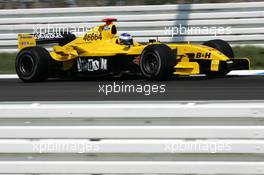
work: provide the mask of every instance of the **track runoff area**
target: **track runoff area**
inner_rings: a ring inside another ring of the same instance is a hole
[[[72,80],[55,80],[51,79],[45,82],[35,83],[24,83],[18,79],[17,75],[0,75],[0,102],[13,101],[109,101],[120,100],[127,101],[150,100],[200,100],[264,100],[264,70],[251,70],[249,71],[232,71],[225,77],[213,78],[209,78],[203,75],[180,77],[168,81],[154,82],[143,80],[139,78],[122,78],[100,79]]]

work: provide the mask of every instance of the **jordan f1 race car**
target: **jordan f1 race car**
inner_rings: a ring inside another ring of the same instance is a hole
[[[171,43],[167,44],[161,43],[155,40],[151,40],[147,43],[143,44],[134,41],[131,35],[126,32],[116,37],[117,29],[114,23],[117,20],[112,18],[103,19],[104,24],[91,28],[87,33],[80,37],[76,37],[74,34],[68,33],[53,34],[54,37],[39,37],[34,34],[18,34],[18,45],[19,53],[17,54],[15,66],[17,74],[22,81],[29,82],[43,81],[50,77],[79,76],[116,76],[124,74],[138,74],[148,80],[164,80],[168,79],[174,75],[182,75],[205,74],[209,76],[223,76],[232,70],[249,69],[249,60],[235,58],[233,51],[229,44],[222,40],[212,40],[205,42],[201,45]],[[39,45],[50,44],[54,43],[51,53]]]

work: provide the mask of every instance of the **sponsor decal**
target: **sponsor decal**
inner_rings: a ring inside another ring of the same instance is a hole
[[[93,33],[91,34],[85,34],[83,38],[84,41],[91,41],[102,40],[102,34],[101,33],[99,34]]]
[[[31,35],[25,35],[27,36],[23,35],[18,36],[22,39],[32,39],[34,37]]]
[[[35,33],[34,36],[35,38],[40,40],[41,39],[54,39],[63,38],[63,37],[61,33]]]
[[[19,42],[19,45],[24,46],[34,45],[34,43],[30,42]]]
[[[140,58],[142,57],[138,56],[135,56],[133,62],[135,64],[139,65],[140,63]]]
[[[196,58],[211,58],[211,53],[203,53],[197,52],[196,54]]]
[[[77,63],[77,67],[79,72],[89,71],[90,72],[102,70],[107,70],[107,59],[102,58],[98,59],[86,59],[78,58]]]

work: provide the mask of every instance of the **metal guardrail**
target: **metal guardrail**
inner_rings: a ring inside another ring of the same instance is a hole
[[[264,150],[264,103],[260,101],[242,102],[234,102],[123,102],[95,102],[62,103],[58,102],[48,103],[0,103],[0,174],[88,174],[137,174],[148,173],[155,174],[162,173],[167,174],[171,173],[176,174],[264,174],[264,160],[263,156]]]
[[[103,7],[62,8],[38,9],[0,10],[0,51],[14,51],[17,44],[17,33],[32,33],[34,26],[43,27],[47,27],[47,24],[58,27],[66,27],[71,28],[71,26],[90,27],[99,24],[102,19],[106,17],[113,17],[118,18],[117,26],[120,32],[130,32],[138,42],[145,42],[151,39],[158,39],[163,42],[201,42],[212,39],[219,38],[229,41],[234,44],[250,44],[263,46],[264,42],[264,2],[248,2],[246,3],[229,3],[207,4],[191,4],[169,5],[139,6],[125,6]],[[186,27],[195,27],[191,30],[186,30]]]

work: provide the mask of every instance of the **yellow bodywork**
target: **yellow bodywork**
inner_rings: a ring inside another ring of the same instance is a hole
[[[53,51],[50,52],[51,57],[58,62],[63,62],[64,70],[70,69],[76,59],[83,56],[88,57],[99,57],[120,55],[124,55],[124,60],[126,55],[133,55],[137,56],[140,55],[146,46],[153,43],[144,44],[144,45],[136,42],[132,45],[128,46],[119,44],[119,38],[115,34],[115,26],[112,22],[111,24],[104,24],[93,28],[84,35],[75,39],[67,44],[63,46],[55,45],[53,47]],[[174,74],[185,75],[196,74],[200,74],[199,63],[192,60],[198,59],[207,60],[211,62],[211,66],[210,67],[211,71],[218,71],[220,61],[226,61],[230,59],[215,49],[206,46],[190,44],[181,44],[173,43],[171,44],[167,44],[172,50],[176,54],[175,59],[177,59],[177,63],[175,66],[175,70]],[[26,34],[20,34],[18,38],[18,46],[19,50],[20,50],[26,47],[34,46],[36,45],[36,41],[32,35]],[[191,57],[185,53],[192,53]],[[155,42],[156,45],[160,42]]]

